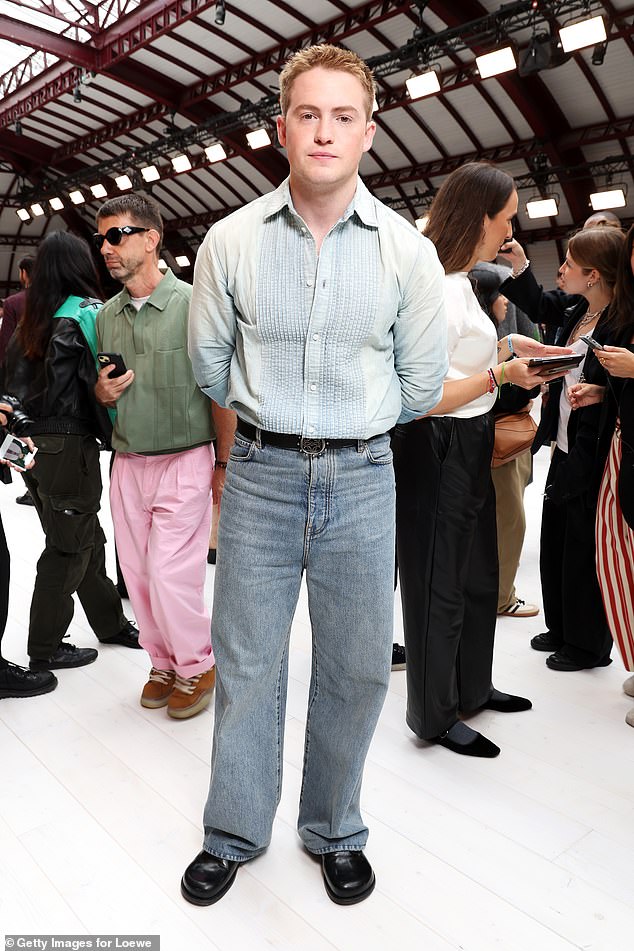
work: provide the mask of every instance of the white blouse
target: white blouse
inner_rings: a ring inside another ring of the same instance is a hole
[[[497,335],[493,322],[480,307],[466,271],[445,275],[444,283],[448,333],[448,347],[449,369],[446,380],[459,380],[467,378],[497,365]],[[445,415],[460,418],[470,418],[485,414],[493,407],[497,397],[497,390],[492,393],[486,393]]]

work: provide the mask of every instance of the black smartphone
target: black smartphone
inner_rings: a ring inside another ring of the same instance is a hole
[[[580,339],[584,341],[592,350],[603,350],[606,348],[597,341],[590,335],[580,335]]]
[[[529,359],[528,364],[529,367],[538,367],[544,369],[542,375],[548,375],[558,371],[560,369],[570,369],[578,366],[585,359],[585,354],[577,355],[576,353],[567,355],[546,357],[537,357]]]
[[[114,364],[114,369],[112,369],[108,375],[109,378],[114,378],[119,377],[127,372],[127,368],[121,354],[115,353],[100,352],[96,355],[101,369],[111,364]]]

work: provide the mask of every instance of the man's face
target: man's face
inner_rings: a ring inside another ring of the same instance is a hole
[[[102,245],[101,252],[106,266],[111,276],[125,285],[145,269],[153,267],[155,261],[156,231],[150,230],[143,232],[122,236],[119,244],[114,245],[105,240]],[[96,228],[101,235],[105,235],[110,228],[123,227],[127,225],[139,227],[138,223],[126,215],[101,218]]]
[[[375,122],[366,120],[366,99],[363,87],[356,77],[344,71],[316,67],[298,76],[292,85],[289,106],[286,116],[277,118],[278,140],[286,149],[291,171],[291,180],[315,190],[328,192],[356,179],[359,163],[363,153],[370,149],[376,129]]]

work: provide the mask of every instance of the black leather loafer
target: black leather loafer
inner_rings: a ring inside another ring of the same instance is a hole
[[[190,903],[201,906],[211,905],[221,899],[229,889],[233,883],[240,863],[220,858],[210,854],[203,850],[196,857],[186,869],[181,881],[181,892],[184,898]]]
[[[562,645],[562,641],[551,632],[547,631],[534,636],[529,643],[534,650],[546,652],[551,652],[559,650]]]
[[[609,654],[601,658],[594,663],[586,664],[580,664],[571,659],[563,648],[549,656],[546,660],[546,664],[551,670],[566,671],[578,671],[586,669],[593,669],[596,667],[607,667],[612,661]]]
[[[360,902],[367,898],[375,888],[375,876],[371,866],[361,851],[342,850],[322,854],[322,873],[327,894],[333,902],[342,905],[348,905]]]

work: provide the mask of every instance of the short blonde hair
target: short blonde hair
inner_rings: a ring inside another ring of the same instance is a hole
[[[328,44],[319,44],[300,50],[287,61],[279,77],[281,113],[285,116],[289,107],[290,95],[294,81],[301,74],[318,67],[323,69],[343,71],[349,73],[360,81],[366,97],[366,119],[371,119],[376,94],[376,85],[372,72],[368,66],[356,53]]]

